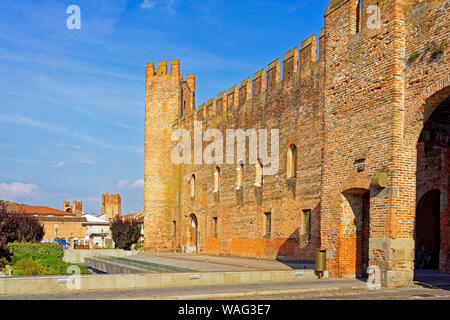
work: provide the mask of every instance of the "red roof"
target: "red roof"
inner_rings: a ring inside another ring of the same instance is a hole
[[[66,216],[74,216],[74,214],[60,210],[48,207],[39,206],[35,206],[17,205],[18,211],[21,214],[26,214],[33,215],[31,214],[45,215]]]

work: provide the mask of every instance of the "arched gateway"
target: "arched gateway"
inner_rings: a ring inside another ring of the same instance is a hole
[[[424,118],[425,122],[419,136],[417,144],[416,196],[417,207],[415,225],[415,267],[419,269],[437,269],[441,272],[446,273],[450,272],[450,257],[449,246],[450,230],[449,225],[450,217],[449,213],[450,187],[449,181],[450,159],[450,85],[438,91],[428,98],[423,107]]]

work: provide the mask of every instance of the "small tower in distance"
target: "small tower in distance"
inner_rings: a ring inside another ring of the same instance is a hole
[[[107,194],[102,194],[102,215],[105,215],[105,217],[107,221],[111,221],[117,216],[121,216],[121,198],[120,194],[113,194],[105,193]]]
[[[82,201],[75,201],[74,199],[73,204],[72,206],[70,202],[71,201],[64,201],[63,206],[63,211],[77,215],[75,216],[80,216],[83,214],[82,205]]]

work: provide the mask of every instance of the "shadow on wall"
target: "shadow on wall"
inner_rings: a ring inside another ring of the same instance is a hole
[[[301,227],[296,229],[287,240],[284,241],[279,248],[276,256],[276,260],[290,266],[297,264],[314,264],[315,256],[316,251],[321,248],[321,241],[320,232],[321,228],[320,221],[320,203],[312,210],[305,210],[299,214],[301,221]]]

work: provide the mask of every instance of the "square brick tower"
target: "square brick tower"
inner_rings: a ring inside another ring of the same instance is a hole
[[[176,120],[194,109],[195,75],[188,75],[186,82],[180,74],[180,62],[174,59],[171,63],[170,73],[168,73],[167,61],[159,62],[157,70],[154,63],[149,63],[146,68],[146,106],[145,129],[145,185],[144,198],[145,228],[145,249],[151,251],[171,251],[174,246],[171,235],[171,222],[175,216],[180,214],[174,185],[180,182],[174,180],[173,174],[177,168],[171,161],[171,153],[173,145],[171,141],[173,126]]]
[[[70,202],[71,201],[64,201],[63,206],[63,211],[75,214],[77,216],[81,216],[83,212],[82,209],[82,201],[75,201],[74,199],[73,204],[72,206]]]
[[[113,220],[116,216],[121,216],[121,198],[120,194],[113,194],[111,195],[108,193],[102,195],[102,215],[106,215],[106,220],[109,221]]]

